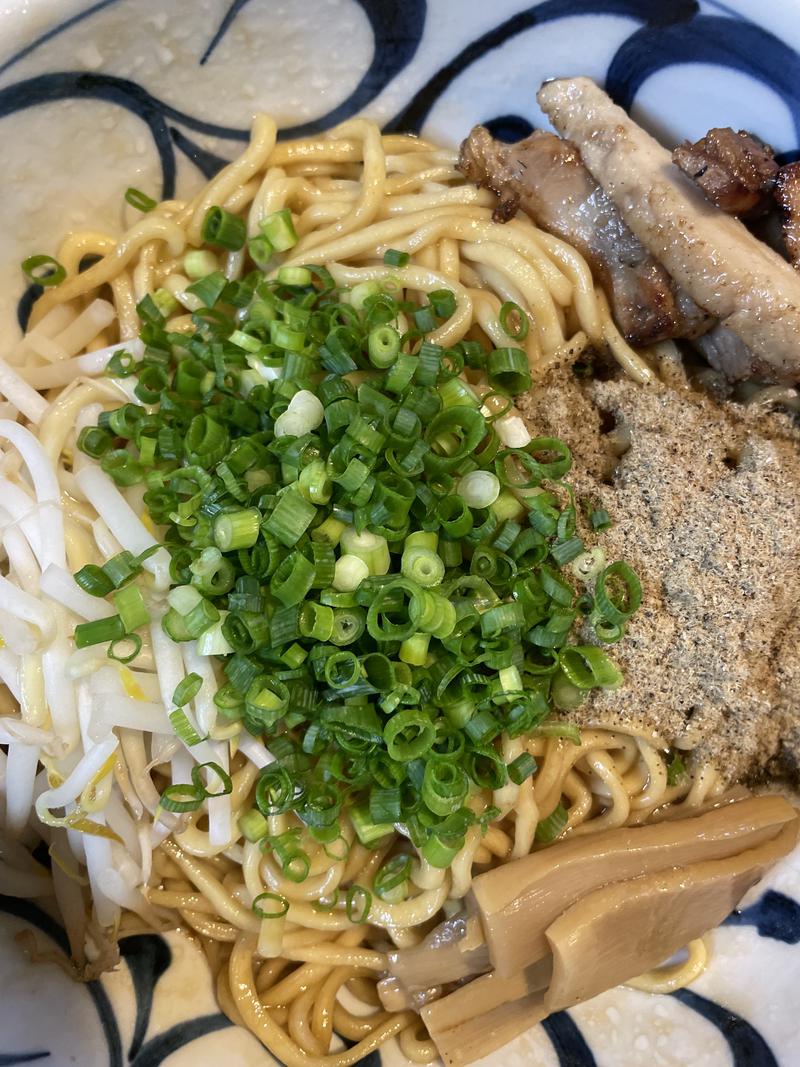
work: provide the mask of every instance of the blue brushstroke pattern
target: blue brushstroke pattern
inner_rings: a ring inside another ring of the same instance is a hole
[[[247,4],[250,0],[233,0],[225,13],[219,26],[201,57],[199,61],[200,65],[205,65],[224,37],[239,13]]]
[[[789,108],[797,135],[800,140],[800,57],[793,49],[767,30],[751,22],[716,16],[699,15],[689,23],[678,23],[657,29],[651,26],[642,27],[622,44],[613,59],[606,76],[606,89],[620,106],[629,109],[640,86],[652,75],[665,68],[693,62],[715,64],[750,75],[777,93]]]
[[[20,329],[24,334],[27,330],[29,321],[33,306],[44,290],[41,286],[33,284],[26,287],[17,304],[17,319]],[[50,857],[46,850],[42,852],[38,847],[33,854],[36,861],[49,869],[51,865]],[[94,255],[87,255],[82,258],[79,265],[79,273],[98,261],[101,257]]]
[[[100,99],[125,108],[143,120],[148,126],[160,161],[162,173],[162,198],[173,198],[175,191],[175,157],[162,107],[156,99],[134,82],[106,75],[69,72],[58,72],[37,76],[0,89],[0,118],[36,106],[69,98]]]
[[[0,912],[20,918],[38,929],[47,936],[68,956],[70,952],[68,940],[65,932],[51,917],[30,901],[0,895]],[[95,1005],[108,1048],[108,1067],[123,1067],[123,1057],[120,1037],[116,1019],[107,995],[100,982],[94,981],[83,985]]]
[[[718,1029],[729,1045],[733,1060],[734,1067],[779,1067],[778,1062],[766,1042],[754,1027],[745,1020],[730,1010],[707,999],[688,989],[682,989],[670,995],[702,1016]]]
[[[20,329],[23,333],[27,331],[28,323],[33,306],[38,298],[43,294],[43,287],[36,285],[28,285],[17,303],[17,319]]]
[[[188,1044],[206,1035],[226,1028],[232,1025],[229,1019],[221,1013],[215,1013],[210,1015],[200,1016],[175,1025],[151,1039],[143,1045],[135,1057],[129,1061],[131,1067],[158,1067],[173,1053]],[[203,1061],[198,1060],[198,1065]]]
[[[416,53],[423,35],[427,13],[427,0],[405,0],[401,5],[392,0],[357,0],[369,21],[375,42],[373,56],[368,68],[350,95],[338,105],[319,118],[280,130],[280,138],[303,137],[339,123],[365,108],[408,64]],[[251,0],[233,0],[220,25],[200,61],[206,63],[237,16]]]
[[[29,1051],[31,1052],[7,1053],[0,1053],[0,1067],[14,1067],[17,1065],[30,1063],[42,1060],[50,1057],[51,1053],[48,1051]]]
[[[757,902],[740,911],[733,912],[725,921],[723,925],[732,926],[755,926],[760,936],[777,940],[789,945],[800,944],[800,903],[781,893],[773,890],[768,890]]]
[[[533,126],[528,119],[516,114],[505,114],[484,121],[483,125],[487,128],[494,138],[506,143],[512,144],[524,139],[533,131]]]
[[[626,16],[646,22],[654,26],[663,26],[676,21],[689,19],[698,11],[698,4],[693,0],[671,0],[670,4],[659,0],[547,0],[516,14],[472,42],[439,71],[416,93],[412,99],[387,125],[386,129],[419,132],[435,102],[456,77],[479,59],[519,34],[538,25],[566,17],[604,14]]]
[[[149,1025],[155,988],[160,978],[168,969],[172,961],[172,952],[163,937],[153,934],[145,934],[125,938],[120,943],[120,954],[127,964],[133,984],[136,1003],[136,1018],[132,1037],[128,1052],[128,1059],[133,1061],[143,1044]]]
[[[358,1067],[381,1067],[381,1058],[379,1050],[375,1050],[359,1061]],[[342,1039],[345,1048],[349,1049],[355,1046],[356,1042],[354,1042]],[[336,1035],[340,1037],[341,1035]]]
[[[0,66],[0,76],[12,66],[29,55],[43,44],[59,35],[68,29],[89,17],[119,2],[119,0],[98,0],[100,1],[55,25],[18,51]]]
[[[200,171],[208,181],[212,178],[226,165],[231,161],[199,146],[185,134],[176,127],[170,127],[170,133],[174,143],[183,153]]]
[[[552,1044],[559,1060],[559,1067],[596,1067],[596,1061],[578,1026],[567,1012],[560,1012],[545,1019],[541,1024]]]
[[[25,79],[0,89],[0,118],[33,105],[64,99],[85,97],[108,100],[126,108],[146,121],[152,116],[157,116],[159,128],[168,119],[180,123],[197,132],[227,140],[246,141],[249,137],[249,128],[231,127],[199,119],[162,101],[135,82],[108,74],[79,71],[56,71]]]

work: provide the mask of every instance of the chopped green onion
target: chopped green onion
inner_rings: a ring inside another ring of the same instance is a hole
[[[403,267],[407,266],[410,261],[410,253],[393,249],[389,249],[384,252],[383,263],[390,266]]]
[[[260,222],[260,229],[274,252],[285,252],[294,246],[298,240],[289,209],[285,208],[268,216]]]
[[[412,867],[412,861],[410,856],[406,854],[398,854],[384,863],[376,874],[373,883],[373,888],[377,896],[384,900],[386,894],[404,884],[409,878]]]
[[[285,606],[299,604],[313,586],[315,571],[314,565],[299,551],[295,550],[284,558],[273,574],[270,583],[270,592]]]
[[[255,798],[258,809],[267,817],[284,813],[288,810],[294,798],[295,790],[294,783],[285,768],[278,764],[272,764],[263,770],[261,776],[257,782]]]
[[[267,238],[262,234],[258,234],[249,238],[247,243],[249,255],[256,265],[262,270],[266,270],[273,254],[273,247]]]
[[[201,807],[205,797],[203,789],[193,785],[176,783],[167,786],[161,794],[159,805],[163,810],[176,813],[183,813],[195,811]]]
[[[326,464],[321,460],[314,460],[301,470],[298,482],[298,489],[306,499],[316,506],[325,505],[330,501],[333,490],[333,484],[328,475]]]
[[[385,369],[391,366],[396,360],[400,350],[400,337],[396,330],[387,324],[375,328],[369,335],[368,342],[369,359],[373,366],[379,369]]]
[[[255,897],[251,908],[261,920],[281,919],[288,913],[290,906],[289,900],[280,894],[269,891],[265,891]]]
[[[75,573],[74,577],[77,584],[87,593],[96,597],[106,597],[114,588],[113,582],[103,569],[93,564],[87,564]]]
[[[201,232],[201,239],[206,243],[224,248],[231,251],[237,251],[243,247],[246,237],[246,225],[245,220],[228,212],[219,206],[212,206],[207,211],[203,221]]]
[[[464,847],[464,834],[435,831],[423,842],[421,850],[422,856],[431,866],[442,869],[450,866],[460,850]]]
[[[560,836],[566,827],[568,819],[567,813],[562,804],[559,803],[551,814],[545,819],[539,822],[536,829],[535,837],[536,841],[545,844],[550,843]]]
[[[122,350],[117,350],[111,357],[106,367],[105,372],[107,376],[112,377],[124,378],[130,376],[134,372],[136,365],[136,361],[130,353]]]
[[[157,205],[157,201],[135,187],[129,187],[124,194],[124,198],[127,203],[135,209],[144,213],[152,211]]]
[[[121,486],[142,485],[144,505],[170,558],[171,587],[161,627],[173,642],[196,641],[197,654],[218,657],[224,677],[213,698],[222,728],[265,740],[273,759],[257,778],[254,808],[239,817],[243,839],[260,842],[288,880],[305,881],[312,867],[301,833],[318,843],[336,863],[347,859],[346,833],[370,849],[403,832],[428,864],[445,868],[464,847],[469,826],[488,826],[497,809],[473,815],[471,796],[525,781],[537,768],[527,752],[506,764],[499,749],[499,737],[558,736],[580,743],[578,727],[550,719],[555,709],[578,707],[591,688],[617,686],[622,676],[601,648],[577,643],[581,626],[592,630],[598,641],[619,641],[641,597],[637,578],[580,540],[573,489],[563,480],[573,461],[565,441],[531,437],[502,396],[528,383],[527,355],[518,347],[489,352],[476,340],[445,348],[426,335],[457,310],[449,289],[431,292],[424,307],[402,298],[400,280],[368,280],[340,290],[325,267],[281,266],[268,278],[263,269],[297,240],[286,209],[268,218],[248,247],[256,268],[231,281],[220,268],[221,256],[198,248],[183,256],[193,318],[189,330],[171,333],[172,291],[145,296],[137,308],[142,325],[143,356],[111,358],[109,373],[136,376],[136,400],[105,412],[79,435],[78,446]],[[148,622],[149,576],[134,584],[152,547],[138,557],[125,550],[103,565],[82,567],[75,580],[91,596],[113,596],[117,616],[77,627],[76,644],[108,643],[108,654],[119,661],[142,648],[134,628]],[[198,810],[207,798],[232,791],[230,774],[208,763],[165,791],[165,804],[177,811]],[[176,685],[169,717],[178,739],[192,747],[204,740],[189,705],[202,687],[200,671]],[[409,857],[390,859],[375,875],[374,892],[393,904],[408,895]],[[219,248],[243,247],[244,220],[216,209],[207,221]],[[500,319],[513,341],[521,341],[529,322],[521,308],[507,302]],[[350,916],[364,922],[371,902],[352,886]],[[580,500],[588,528],[604,522],[600,508]],[[269,818],[286,814],[293,829],[270,837]],[[387,262],[401,268],[408,254],[390,252]]]
[[[435,586],[441,583],[445,573],[445,565],[441,558],[436,552],[423,548],[406,548],[403,554],[401,564],[401,574],[423,587]]]
[[[342,533],[340,540],[341,547],[346,554],[361,559],[368,567],[371,575],[382,575],[388,572],[390,565],[390,557],[388,544],[385,537],[368,532],[359,533],[351,528],[346,528]]]
[[[564,566],[568,563],[572,562],[584,553],[584,542],[578,537],[572,537],[568,539],[557,543],[551,548],[551,557],[558,566]]]
[[[174,610],[183,615],[187,614],[197,606],[203,599],[201,594],[197,589],[192,586],[185,585],[173,587],[168,594],[167,599],[168,603]]]
[[[429,305],[425,305],[414,312],[413,317],[417,330],[422,333],[429,332],[435,329],[436,325],[436,317],[433,308]]]
[[[599,547],[578,554],[572,561],[570,569],[572,573],[579,581],[587,583],[593,581],[604,567],[606,558],[603,549]]]
[[[500,494],[501,487],[499,479],[493,473],[483,470],[475,470],[462,477],[458,486],[458,493],[467,505],[471,508],[486,508],[494,504]]]
[[[41,286],[48,287],[60,284],[66,277],[66,270],[60,263],[51,256],[44,254],[39,254],[27,258],[22,264],[22,271],[31,283]]]
[[[78,624],[75,628],[74,637],[76,648],[80,649],[101,643],[117,640],[126,636],[126,628],[119,614],[102,619]]]
[[[113,599],[127,634],[150,622],[150,614],[139,589],[134,585],[129,585],[114,592]]]
[[[217,258],[211,251],[204,249],[194,249],[185,254],[183,261],[183,268],[186,275],[193,281],[197,281],[217,271],[219,266]]]
[[[152,298],[158,309],[165,318],[171,316],[178,309],[179,303],[171,291],[165,288],[159,288],[152,293]]]
[[[489,362],[487,368],[489,375],[489,384],[499,392],[514,396],[527,391],[531,386],[531,373],[528,364],[528,356],[522,348],[496,348],[489,356]]]
[[[622,681],[622,674],[604,651],[594,646],[567,645],[559,654],[559,662],[562,670],[569,681],[579,689],[589,689],[595,687],[610,689],[618,687]]]
[[[428,659],[431,634],[427,633],[417,633],[406,639],[402,642],[398,655],[401,661],[414,666],[424,666]]]
[[[290,489],[280,497],[276,506],[269,517],[263,524],[264,530],[287,546],[293,546],[310,525],[316,514],[316,507],[307,501],[295,489]]]
[[[261,520],[261,514],[255,507],[231,512],[221,512],[217,514],[214,523],[214,540],[220,551],[225,552],[249,548],[255,544],[259,536]]]
[[[348,888],[346,896],[346,913],[349,920],[355,924],[365,923],[371,910],[372,900],[372,894],[362,886],[355,884]]]
[[[258,352],[262,346],[262,342],[257,338],[252,336],[241,330],[236,329],[232,332],[228,339],[230,343],[234,344],[248,352]]]
[[[470,717],[464,725],[464,731],[468,738],[477,746],[484,746],[492,742],[501,733],[501,727],[494,715],[487,709],[482,709]]]
[[[614,624],[622,625],[638,610],[642,599],[642,587],[637,575],[626,563],[617,560],[598,575],[595,588],[595,597],[597,608],[601,616]]]
[[[522,753],[511,762],[508,766],[508,772],[509,778],[515,785],[521,785],[524,781],[535,773],[537,769],[537,764],[535,759],[528,753]]]
[[[686,774],[686,765],[679,752],[674,752],[667,766],[667,786],[673,787],[681,783]]]
[[[605,509],[596,509],[590,513],[590,522],[594,531],[598,532],[602,532],[610,528],[612,524],[609,514]]]
[[[192,672],[183,679],[175,688],[172,698],[172,703],[177,707],[181,707],[191,702],[199,692],[202,687],[203,681],[199,674]]]
[[[370,817],[368,810],[352,807],[349,813],[351,822],[359,841],[364,847],[369,848],[389,835],[394,833],[394,824],[376,824]]]
[[[312,281],[312,275],[310,270],[306,267],[287,267],[282,267],[278,270],[277,279],[281,284],[299,287],[305,287],[311,285]]]
[[[351,591],[357,589],[370,574],[370,569],[367,563],[360,557],[352,554],[345,554],[336,561],[332,584],[334,589],[341,591]]]
[[[212,761],[195,765],[191,771],[192,784],[203,793],[204,798],[212,798],[231,794],[233,786],[231,777],[220,765]],[[209,790],[203,783],[201,772],[207,769],[213,773],[221,784],[221,789],[215,792]]]
[[[98,427],[87,427],[81,429],[78,439],[78,448],[93,459],[99,459],[113,447],[113,438],[104,430]]]
[[[203,275],[186,288],[187,293],[197,297],[206,308],[213,308],[219,299],[227,284],[227,279],[222,271],[217,269],[211,273]]]
[[[455,764],[443,761],[429,761],[425,767],[421,793],[422,799],[430,811],[439,816],[449,815],[458,810],[467,794],[469,782],[466,772]]]
[[[524,341],[528,334],[530,324],[528,317],[519,305],[511,301],[507,301],[502,304],[499,315],[500,326],[509,338],[516,341]]]
[[[199,733],[197,732],[185,713],[180,707],[170,713],[169,718],[175,733],[183,743],[190,747],[199,744],[203,739]]]
[[[443,319],[451,317],[454,313],[456,309],[456,298],[452,291],[445,289],[432,291],[428,295],[429,302],[434,313],[438,318]]]
[[[238,823],[239,828],[244,837],[249,841],[254,843],[259,841],[266,837],[268,833],[268,824],[266,818],[255,807],[243,813],[239,816]]]
[[[107,657],[122,664],[126,664],[132,662],[138,655],[141,650],[142,644],[142,638],[137,634],[127,634],[122,637],[115,640],[111,641],[107,650]]]
[[[306,601],[302,606],[299,617],[299,630],[301,636],[320,642],[327,642],[332,635],[334,622],[334,611],[331,607],[311,601]]]
[[[401,794],[398,786],[390,787],[373,787],[370,793],[369,806],[370,817],[375,824],[388,823],[393,823],[401,819]]]
[[[428,717],[421,712],[414,709],[395,712],[384,728],[383,737],[389,755],[395,760],[406,762],[420,757],[431,748],[435,738],[435,727]]]

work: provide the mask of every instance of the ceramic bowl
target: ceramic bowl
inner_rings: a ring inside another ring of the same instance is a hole
[[[271,111],[288,137],[315,131],[363,111],[393,130],[419,131],[455,143],[479,120],[505,139],[516,139],[545,121],[535,102],[536,87],[548,76],[589,74],[667,143],[701,136],[711,125],[750,128],[772,144],[785,160],[797,157],[800,141],[800,11],[796,1],[548,0],[525,7],[523,0],[161,0],[0,0],[0,350],[13,343],[31,305],[17,265],[31,251],[52,251],[72,226],[117,231],[126,223],[122,193],[130,184],[164,197],[191,190],[242,149],[254,111]],[[800,1065],[800,854],[782,863],[711,938],[712,963],[691,988],[663,997],[619,988],[547,1021],[483,1062],[486,1067],[771,1067]],[[144,1067],[224,1064],[228,1067],[264,1067],[275,1062],[254,1038],[220,1015],[199,947],[179,935],[130,937],[121,943],[123,964],[99,983],[78,985],[64,971],[66,938],[57,921],[34,904],[0,896],[0,1066],[39,1062],[52,1067]],[[400,1067],[399,1053],[389,1046],[365,1060],[369,1067]]]

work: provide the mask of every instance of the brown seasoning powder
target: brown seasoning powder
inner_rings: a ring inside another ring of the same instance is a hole
[[[579,382],[569,371],[560,370],[517,402],[533,434],[560,436],[572,446],[575,462],[570,478],[579,494],[589,494],[607,508],[615,524],[600,540],[609,561],[622,558],[633,566],[642,580],[644,600],[621,642],[607,649],[626,674],[623,686],[614,692],[595,692],[571,718],[579,724],[617,725],[654,735],[711,759],[726,779],[752,779],[766,772],[785,774],[797,784],[800,770],[800,566],[800,437],[786,416],[758,414],[739,405],[718,403],[687,388],[642,387],[629,380]]]

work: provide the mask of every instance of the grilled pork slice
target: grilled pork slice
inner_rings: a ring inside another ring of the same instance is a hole
[[[698,304],[716,316],[745,343],[754,355],[754,370],[778,380],[793,382],[800,378],[800,278],[780,256],[750,234],[740,222],[709,203],[695,185],[672,164],[670,153],[647,134],[589,78],[548,81],[539,91],[538,101],[557,129],[579,147],[583,161],[620,211],[631,230]]]
[[[775,196],[781,208],[783,219],[784,238],[788,255],[794,267],[800,269],[800,161],[783,167],[780,171],[777,180],[775,191]]]
[[[695,341],[695,346],[713,368],[721,372],[731,381],[738,381],[751,377],[756,369],[753,353],[744,343],[741,338],[730,329],[722,325],[718,325]]]
[[[477,125],[462,144],[458,167],[467,178],[493,191],[501,199],[494,217],[505,222],[520,208],[546,230],[571,243],[584,255],[611,300],[615,320],[630,344],[647,344],[668,338],[697,336],[710,326],[710,318],[689,299],[680,299],[668,274],[627,227],[620,213],[584,166],[575,147],[552,134],[540,130],[513,146],[495,140],[486,128]]]
[[[676,147],[672,156],[673,160],[699,187],[707,198],[728,214],[753,216],[764,213],[769,208],[778,168],[772,148],[746,131],[735,131],[729,128],[712,128],[703,138],[693,143],[686,141]]]

